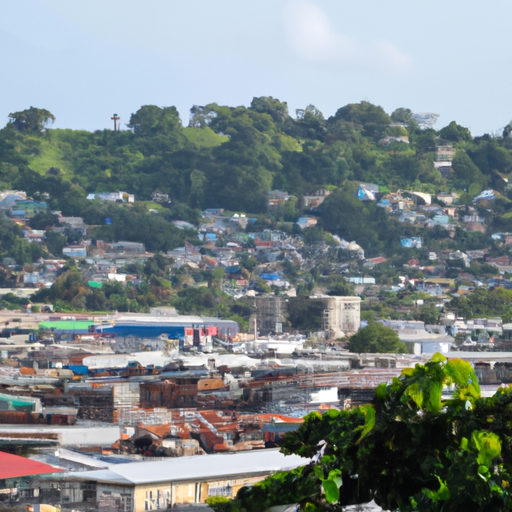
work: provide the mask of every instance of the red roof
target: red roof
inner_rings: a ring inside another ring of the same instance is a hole
[[[0,480],[34,475],[61,472],[66,471],[63,469],[59,469],[47,464],[23,457],[4,452],[0,452]]]

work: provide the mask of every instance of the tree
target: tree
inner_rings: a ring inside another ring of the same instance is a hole
[[[386,510],[415,511],[419,512],[500,511],[511,510],[512,437],[509,429],[512,389],[501,389],[491,398],[481,398],[476,376],[470,363],[436,354],[427,364],[406,369],[390,383],[378,386],[373,403],[343,411],[330,410],[322,415],[316,412],[308,414],[298,430],[288,433],[281,441],[281,451],[286,454],[296,454],[305,458],[306,465],[293,470],[276,474],[250,488],[242,488],[232,504],[232,511],[243,508],[248,512],[265,510],[274,505],[299,502],[305,510],[313,512],[324,510],[339,511],[345,505],[366,503],[372,499]],[[449,389],[452,398],[444,398]]]
[[[413,117],[413,114],[411,110],[407,108],[400,107],[400,108],[395,109],[391,115],[392,122],[393,121],[399,123],[409,124],[414,123]]]
[[[334,116],[328,119],[328,124],[334,124],[339,121],[346,121],[362,128],[363,135],[377,140],[381,138],[386,132],[391,122],[391,119],[382,107],[374,105],[368,101],[363,101],[357,104],[349,104],[339,109]]]
[[[350,339],[348,347],[351,352],[362,353],[402,353],[407,352],[406,345],[401,341],[396,333],[389,327],[374,321],[370,321],[367,327],[361,329],[354,335]]]
[[[52,113],[45,109],[36,108],[31,106],[30,108],[22,111],[10,113],[8,117],[15,129],[21,132],[33,134],[38,134],[43,131],[50,121],[55,122],[55,117]]]
[[[447,141],[455,142],[459,142],[463,141],[468,142],[472,141],[472,137],[471,133],[469,129],[457,124],[454,120],[445,127],[438,131],[441,138]]]
[[[67,245],[67,237],[57,232],[52,230],[47,232],[46,237],[46,243],[48,252],[54,256],[61,256],[63,248]]]
[[[282,102],[277,99],[270,96],[266,97],[262,96],[263,97],[254,97],[251,103],[250,108],[255,111],[261,113],[265,113],[271,115],[275,123],[282,123],[288,119],[289,119],[289,115],[288,106],[286,102]]]
[[[452,162],[452,166],[454,173],[454,178],[459,181],[462,186],[468,191],[472,185],[476,193],[480,192],[487,182],[487,178],[483,174],[480,169],[476,166],[466,152],[458,150]]]
[[[32,229],[39,230],[45,230],[51,226],[55,226],[59,225],[58,216],[50,212],[39,212],[30,219],[30,225]]]
[[[160,133],[169,134],[181,127],[178,111],[175,107],[165,107],[161,108],[154,105],[144,105],[137,112],[131,115],[128,126],[138,135],[148,136]]]

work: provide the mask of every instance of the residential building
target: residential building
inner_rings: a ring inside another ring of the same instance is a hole
[[[277,190],[267,191],[268,205],[268,209],[273,209],[278,208],[284,205],[292,196],[285,192]]]
[[[88,194],[87,199],[91,200],[98,199],[104,201],[121,202],[130,203],[134,203],[134,196],[135,195],[120,191],[118,192],[104,192],[92,193]]]
[[[87,232],[87,227],[82,217],[71,217],[61,216],[58,218],[59,224],[64,228],[68,228],[80,232],[82,236],[85,236]]]
[[[328,334],[330,338],[337,338],[345,335],[349,333],[354,333],[358,331],[360,327],[360,308],[361,298],[357,296],[313,296],[312,299],[319,299],[324,303],[323,320],[323,328]]]
[[[304,208],[315,208],[324,202],[324,201],[331,193],[330,191],[323,189],[319,189],[315,193],[311,195],[307,195],[303,196],[302,200],[302,204]]]
[[[364,201],[376,201],[376,195],[379,191],[378,185],[369,183],[361,183],[357,192],[356,191],[356,196],[359,200]]]
[[[23,220],[30,219],[38,213],[42,213],[47,211],[47,202],[39,202],[26,199],[28,200],[16,200],[13,205],[10,209],[10,216],[15,219],[19,219]]]
[[[453,159],[455,154],[455,149],[451,146],[448,145],[444,146],[438,146],[436,152],[436,161],[447,161],[451,163]]]
[[[492,189],[488,189],[481,192],[481,193],[474,197],[473,202],[488,201],[493,201],[496,197],[497,193],[493,190]]]
[[[65,256],[73,258],[85,258],[87,255],[87,247],[82,245],[76,245],[72,246],[64,247],[62,252]]]
[[[317,222],[318,222],[316,218],[310,217],[300,217],[296,223],[301,229],[303,229],[316,226]]]

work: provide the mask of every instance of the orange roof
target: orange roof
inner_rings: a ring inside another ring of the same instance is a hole
[[[258,417],[263,420],[266,421],[270,421],[273,419],[277,419],[283,422],[288,423],[303,423],[303,418],[289,417],[283,415],[277,414],[259,414]]]

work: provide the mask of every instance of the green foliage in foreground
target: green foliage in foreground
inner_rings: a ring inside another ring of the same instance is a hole
[[[286,454],[297,454],[313,461],[290,472],[278,473],[250,488],[241,489],[230,510],[261,512],[277,504],[300,503],[303,511],[342,510],[344,505],[364,503],[373,500],[386,510],[433,512],[485,511],[512,510],[510,487],[512,468],[512,389],[501,389],[491,398],[481,398],[479,385],[470,363],[456,359],[447,361],[444,356],[437,354],[427,364],[404,370],[390,385],[382,384],[377,388],[374,403],[344,411],[329,410],[323,416],[315,412],[308,415],[299,429],[285,435],[280,450]],[[444,398],[443,393],[451,393],[451,398]]]

